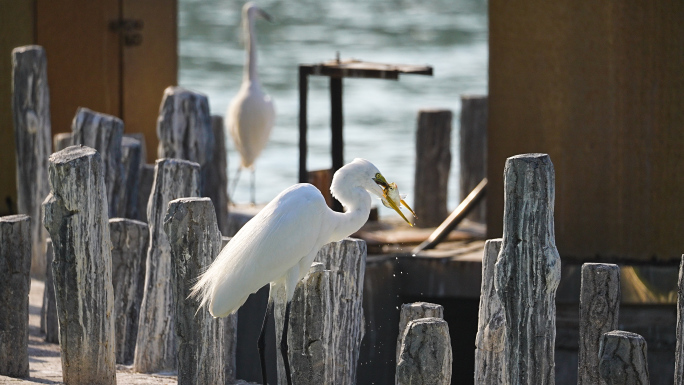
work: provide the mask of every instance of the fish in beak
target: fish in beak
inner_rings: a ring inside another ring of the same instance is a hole
[[[417,216],[409,205],[404,201],[405,195],[400,195],[396,183],[388,183],[382,175],[378,174],[372,179],[383,189],[383,195],[381,199],[384,206],[393,209],[411,226],[414,226],[406,217],[401,210],[400,205],[402,205],[410,211],[414,218]]]

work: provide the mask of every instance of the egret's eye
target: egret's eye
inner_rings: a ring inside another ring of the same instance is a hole
[[[374,182],[384,188],[384,189],[388,188],[388,184],[384,177],[379,173],[377,173],[373,179]]]

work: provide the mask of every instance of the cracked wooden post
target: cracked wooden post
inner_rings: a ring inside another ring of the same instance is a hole
[[[54,135],[53,140],[53,152],[57,152],[62,150],[72,145],[72,133],[59,133]]]
[[[156,163],[153,188],[147,210],[150,235],[146,263],[146,272],[144,294],[139,317],[139,322],[133,368],[136,372],[149,373],[165,371],[172,371],[176,369],[176,338],[174,329],[175,319],[173,308],[173,291],[169,281],[172,273],[171,264],[171,248],[167,237],[162,227],[168,204],[172,200],[183,197],[199,197],[199,165],[193,162],[177,159],[158,159]]]
[[[134,219],[138,218],[139,191],[141,170],[143,161],[142,154],[142,142],[129,136],[123,136],[121,143],[122,154],[121,158],[122,168],[121,186],[119,193],[120,204],[122,208],[124,218]]]
[[[603,334],[600,344],[599,357],[599,368],[600,376],[607,385],[649,385],[649,377],[647,357],[647,344],[644,338],[639,334],[618,330],[614,330]]]
[[[113,116],[93,111],[87,108],[79,107],[72,122],[72,144],[86,146],[96,149],[100,154],[103,164],[108,206],[108,213],[110,218],[125,216],[125,208],[121,203],[121,198],[120,194],[123,171],[121,160],[121,147],[124,125],[122,120]]]
[[[416,164],[415,168],[414,201],[413,207],[418,215],[416,219],[416,225],[420,227],[436,227],[448,216],[447,205],[448,180],[451,162],[451,146],[452,112],[448,110],[420,110],[418,117],[418,125],[416,135]]]
[[[292,304],[288,336],[288,341],[310,341],[317,337],[302,336],[297,334],[314,332],[313,330],[305,331],[306,318],[301,315],[294,315],[294,307],[301,309],[313,309],[311,316],[325,320],[323,345],[326,350],[324,367],[314,369],[323,373],[323,383],[346,385],[355,383],[360,344],[364,334],[363,313],[363,283],[367,250],[365,242],[358,239],[347,238],[341,241],[328,244],[318,252],[315,261],[323,264],[325,270],[329,270],[328,286],[329,294],[324,290],[314,290],[314,295],[322,296],[328,300],[313,298],[307,300],[309,304]],[[274,311],[276,330],[276,347],[280,344],[285,307],[283,291],[277,295],[274,305]],[[281,355],[277,354],[279,383],[285,383],[285,375]],[[290,358],[292,362],[303,358],[294,356],[295,352],[306,350],[302,346],[296,347],[294,342],[290,346]],[[298,369],[292,364],[293,376],[306,376],[303,374],[294,374]]]
[[[147,209],[154,182],[155,165],[147,164],[143,164],[140,171],[140,177],[138,191],[138,201],[137,218],[133,218],[147,223],[148,217]]]
[[[674,376],[674,385],[684,385],[684,253],[680,263],[678,282],[677,316],[676,331],[675,369]]]
[[[223,234],[228,234],[228,221],[227,162],[223,119],[221,116],[214,115],[210,117],[214,139],[214,149],[213,158],[205,166],[203,184],[204,196],[211,198],[215,208],[219,228]]]
[[[198,310],[200,305],[198,300],[189,298],[191,288],[197,277],[206,270],[220,251],[221,243],[221,234],[218,228],[213,205],[209,198],[181,198],[169,202],[168,209],[164,222],[164,229],[170,242],[172,256],[171,261],[172,269],[171,282],[174,294],[175,330],[177,341],[178,384],[223,384],[225,380],[224,359],[225,355],[223,342],[225,334],[223,320],[214,318],[204,309]]]
[[[230,384],[236,381],[236,360],[238,317],[238,313],[236,312],[221,319],[224,323],[223,328],[225,332],[223,338],[224,352],[225,354],[223,363],[225,371],[224,375],[227,383]],[[223,250],[231,238],[230,237],[222,236],[221,250]]]
[[[406,328],[410,321],[422,318],[443,318],[443,308],[441,305],[424,302],[414,302],[416,303],[402,304],[400,312],[399,331],[397,338],[395,365],[399,362],[399,359],[401,348],[402,339]]]
[[[31,261],[32,257],[31,218],[22,214],[0,217],[0,310],[0,364],[0,375],[20,378],[29,376],[28,334],[29,298]]]
[[[111,247],[107,211],[107,199],[101,158],[97,150],[87,147],[72,146],[50,156],[49,177],[51,192],[43,204],[44,222],[53,242],[54,252],[53,275],[59,325],[63,380],[68,384],[116,384],[114,340],[113,294],[111,264]]]
[[[505,345],[505,330],[506,322],[504,311],[500,300],[495,290],[494,280],[495,276],[495,264],[501,248],[502,239],[489,239],[485,243],[482,265],[482,278],[478,322],[478,329],[475,344],[475,385],[504,385],[505,357],[504,351]]]
[[[45,241],[48,236],[42,222],[41,205],[49,192],[48,177],[48,158],[51,153],[51,125],[49,92],[47,74],[47,63],[45,51],[41,46],[31,45],[15,48],[12,52],[13,75],[12,80],[12,106],[16,154],[17,196],[17,208],[19,213],[28,215],[32,218],[31,223],[32,250],[31,273],[34,277],[44,278],[45,270]]]
[[[52,264],[54,259],[54,253],[52,241],[49,237],[46,242],[46,259],[47,265],[43,299],[43,304],[41,310],[41,320],[42,330],[45,334],[45,341],[51,343],[59,343],[59,326],[57,313],[55,293]]]
[[[553,385],[555,381],[554,353],[556,329],[555,295],[560,279],[560,258],[555,244],[553,212],[555,175],[551,160],[547,154],[524,154],[508,158],[505,164],[504,177],[505,192],[503,237],[500,254],[495,265],[495,285],[505,313],[506,323],[505,363],[506,369],[505,383],[524,385]]]
[[[603,334],[618,329],[618,320],[620,300],[620,268],[614,264],[586,263],[582,266],[581,275],[580,310],[579,317],[579,342],[578,385],[591,385],[598,384],[605,385],[599,374],[599,346]]]
[[[402,344],[399,360],[396,367],[395,384],[400,385],[424,384],[439,385],[446,385],[451,384],[452,357],[451,342],[447,322],[440,318],[422,318],[409,322],[402,337]]]
[[[149,238],[149,230],[147,224],[136,220],[121,218],[112,218],[109,222],[112,245],[112,279],[115,303],[114,307],[115,329],[115,341],[116,363],[121,364],[129,364],[133,362],[138,326],[138,320],[143,293],[145,273],[145,261]]]
[[[461,95],[461,101],[459,153],[460,157],[460,199],[463,200],[486,176],[487,142],[488,95]],[[486,197],[466,218],[484,224],[486,220]]]

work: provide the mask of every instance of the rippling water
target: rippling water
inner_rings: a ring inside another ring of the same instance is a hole
[[[283,1],[273,0],[257,2],[276,19],[272,24],[261,20],[257,22],[258,68],[262,85],[275,100],[277,114],[275,126],[269,143],[256,163],[257,202],[267,202],[283,189],[297,182],[298,168],[298,103],[297,64],[315,63],[333,59],[339,50],[341,57],[398,64],[428,64],[434,67],[434,76],[404,75],[397,81],[366,79],[344,79],[345,162],[361,156],[373,162],[390,181],[395,181],[412,202],[415,156],[415,131],[417,111],[425,107],[449,108],[454,112],[449,210],[458,204],[458,128],[461,94],[486,94],[488,57],[487,4],[485,0],[335,0],[323,1],[305,0]],[[240,36],[240,13],[243,2],[220,0],[179,0],[179,17],[180,85],[205,93],[209,97],[212,113],[224,115],[228,104],[239,88],[242,77],[244,54]],[[308,169],[330,168],[330,105],[327,77],[309,77],[309,152]],[[247,202],[249,198],[249,174],[243,173],[235,198],[236,202]],[[230,178],[234,175],[239,157],[228,138]]]

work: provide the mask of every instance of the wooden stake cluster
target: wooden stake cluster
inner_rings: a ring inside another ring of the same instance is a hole
[[[614,264],[586,263],[582,265],[581,278],[579,329],[579,350],[578,385],[606,384],[599,375],[599,352],[600,342],[603,334],[617,329],[618,325],[620,294],[620,268]]]
[[[441,305],[424,302],[414,302],[416,303],[402,304],[400,312],[399,331],[397,339],[395,364],[399,362],[402,340],[404,333],[409,322],[421,318],[443,318],[443,308]]]
[[[59,324],[63,379],[66,384],[116,384],[116,374],[114,344],[113,292],[111,280],[111,246],[106,205],[107,201],[102,162],[99,153],[92,148],[73,146],[50,156],[49,178],[51,193],[43,204],[44,222],[51,236],[54,247],[53,274]]]
[[[560,279],[560,258],[555,245],[553,216],[555,176],[550,157],[545,154],[525,154],[508,158],[505,165],[505,201],[503,239],[500,254],[495,266],[495,285],[505,313],[506,323],[506,382],[513,384],[551,385],[555,383],[555,372],[554,353],[556,329],[555,296]]]
[[[57,314],[52,264],[54,259],[54,253],[52,241],[49,237],[46,242],[46,259],[47,265],[42,308],[41,309],[41,328],[45,335],[45,341],[51,343],[59,343],[59,326]]]
[[[451,132],[452,112],[448,110],[420,110],[418,118],[418,125],[416,137],[416,159],[414,193],[414,209],[419,215],[416,219],[416,225],[420,227],[432,227],[437,226],[448,216],[447,205],[448,180],[451,162]]]
[[[204,195],[212,199],[216,212],[217,220],[220,231],[224,234],[228,234],[228,196],[227,187],[228,183],[227,172],[227,156],[226,151],[223,118],[214,114],[211,118],[211,124],[214,137],[214,147],[213,158],[205,166],[203,172],[203,187]]]
[[[442,318],[423,318],[409,321],[402,337],[402,345],[396,370],[395,385],[401,385],[424,384],[445,385],[451,384],[452,354],[448,324]]]
[[[162,228],[169,201],[183,197],[199,197],[199,165],[193,162],[176,159],[158,159],[156,164],[154,182],[147,211],[150,237],[146,263],[146,273],[144,294],[139,319],[139,323],[133,369],[138,372],[149,373],[176,370],[176,339],[174,330],[175,320],[173,309],[173,291],[169,281],[172,273],[171,262],[171,251],[168,239]]]
[[[12,105],[16,154],[17,194],[17,207],[19,213],[29,215],[32,219],[31,224],[32,252],[31,273],[35,276],[43,278],[46,269],[44,253],[47,234],[42,222],[41,204],[49,192],[48,177],[48,158],[51,152],[51,125],[46,53],[41,46],[24,46],[16,48],[12,51]]]
[[[475,344],[475,385],[505,385],[505,332],[506,320],[504,310],[495,289],[495,264],[501,249],[502,239],[492,239],[485,242],[484,253],[482,263],[482,278],[478,322],[478,329]]]
[[[168,209],[163,225],[171,246],[172,284],[175,302],[175,330],[177,339],[178,383],[191,385],[198,384],[225,384],[224,359],[225,355],[223,342],[226,333],[223,329],[224,324],[222,320],[213,318],[206,309],[199,309],[199,301],[188,298],[194,281],[211,263],[221,250],[221,235],[217,225],[214,208],[209,198],[181,198],[169,202]]]
[[[0,310],[0,363],[0,375],[15,377],[28,377],[29,373],[28,340],[28,322],[29,306],[30,274],[32,253],[31,222],[30,217],[26,215],[14,215],[10,216],[0,217]]]
[[[112,280],[115,303],[114,308],[115,330],[116,362],[120,364],[129,364],[133,362],[138,326],[138,321],[143,294],[145,274],[145,262],[149,240],[149,230],[147,224],[134,220],[122,218],[114,218],[109,220],[110,231],[112,246]]]
[[[643,337],[638,334],[616,330],[604,334],[601,338],[599,356],[600,361],[599,366],[600,375],[607,385],[649,385],[649,377],[647,361],[647,344]]]
[[[488,111],[488,97],[484,95],[472,95],[470,96],[461,96],[460,133],[460,196],[462,201],[486,176],[487,158],[487,133]],[[485,223],[486,201],[482,201],[477,209],[467,216],[470,219],[478,222]]]

